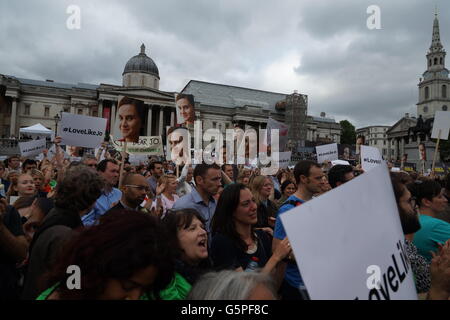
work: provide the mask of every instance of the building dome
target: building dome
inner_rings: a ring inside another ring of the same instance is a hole
[[[145,50],[145,46],[143,43],[141,46],[141,53],[129,59],[125,67],[122,75],[129,73],[143,73],[150,74],[156,76],[159,80],[159,71],[155,63],[151,58],[146,55]]]

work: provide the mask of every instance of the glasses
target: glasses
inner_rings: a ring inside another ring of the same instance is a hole
[[[144,191],[145,189],[145,192],[149,192],[150,190],[150,188],[145,186],[131,185],[125,185],[126,187],[130,187],[138,189],[140,191]]]

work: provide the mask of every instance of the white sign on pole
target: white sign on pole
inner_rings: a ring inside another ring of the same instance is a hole
[[[328,299],[345,300],[349,299],[376,300],[417,299],[417,295],[412,270],[406,255],[404,237],[388,170],[386,165],[380,165],[372,170],[348,182],[281,215],[281,219],[294,252],[299,269],[311,299]],[[331,239],[331,241],[321,241],[324,239]]]
[[[383,160],[378,148],[362,145],[361,148],[361,154],[362,168],[364,171],[368,171],[378,166],[383,163]]]
[[[291,160],[291,156],[292,152],[288,151],[290,152],[279,152],[278,154],[278,165],[279,169],[286,169],[288,166]],[[276,159],[277,159],[277,157],[271,157]]]
[[[127,148],[126,152],[129,154],[142,155],[153,155],[162,156],[164,155],[162,139],[161,136],[140,136],[138,142],[127,142]],[[118,151],[123,151],[124,141],[116,140],[112,137],[113,147]]]
[[[25,157],[30,157],[35,156],[43,152],[46,148],[46,140],[44,139],[41,139],[37,140],[33,140],[26,142],[20,142],[19,145],[20,151],[22,156]]]
[[[318,163],[322,163],[327,160],[331,161],[336,160],[338,160],[338,148],[337,143],[332,143],[334,144],[329,144],[318,146],[316,146],[317,161]]]
[[[107,119],[80,115],[76,115],[68,113],[62,113],[61,125],[58,129],[59,135],[62,139],[61,144],[66,145],[91,148],[95,148],[101,145],[104,140],[107,121]]]
[[[450,111],[436,111],[435,114],[432,133],[431,138],[436,139],[440,138],[439,137],[439,130],[441,130],[440,139],[443,140],[448,140],[450,128]]]

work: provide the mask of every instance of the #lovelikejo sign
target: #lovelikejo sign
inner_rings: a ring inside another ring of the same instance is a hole
[[[317,162],[319,163],[323,163],[323,162],[328,160],[329,161],[338,160],[338,147],[336,143],[332,143],[334,144],[329,144],[318,146],[316,146]]]
[[[366,300],[417,299],[412,270],[405,251],[405,244],[397,207],[387,167],[383,164],[337,188],[307,202],[281,215],[281,219],[294,252],[299,269],[311,299],[334,299],[338,300],[357,299]]]
[[[96,148],[104,141],[107,119],[102,118],[70,114],[71,113],[62,113],[61,125],[58,129],[59,135],[62,139],[61,144],[65,145],[83,147],[92,148]]]
[[[364,171],[368,171],[380,165],[384,162],[378,148],[372,147],[371,147],[363,145],[361,147],[361,154],[362,168]]]
[[[26,142],[23,142],[19,143],[20,152],[23,157],[30,157],[35,156],[43,152],[46,148],[46,140],[44,139],[40,139],[38,140],[34,140]]]

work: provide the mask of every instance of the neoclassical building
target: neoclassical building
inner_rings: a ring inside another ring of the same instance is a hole
[[[0,135],[4,138],[19,136],[19,129],[39,123],[54,131],[56,124],[55,117],[62,112],[107,118],[109,132],[114,126],[118,102],[125,96],[143,100],[146,106],[146,118],[143,135],[164,135],[164,128],[174,125],[176,121],[175,92],[159,91],[160,78],[158,68],[152,58],[147,55],[145,47],[143,43],[138,54],[131,57],[125,65],[122,75],[122,85],[101,84],[97,85],[81,83],[73,84],[62,83],[51,80],[42,81],[26,79],[0,74]],[[341,129],[339,124],[333,119],[325,117],[324,113],[319,117],[307,116],[307,96],[298,93],[284,94],[220,84],[191,80],[186,85],[181,92],[193,94],[195,98],[197,119],[203,121],[203,129],[218,128],[223,131],[234,126],[234,124],[249,125],[256,129],[265,128],[269,117],[282,122],[286,122],[294,128],[292,138],[315,142],[340,142]]]

